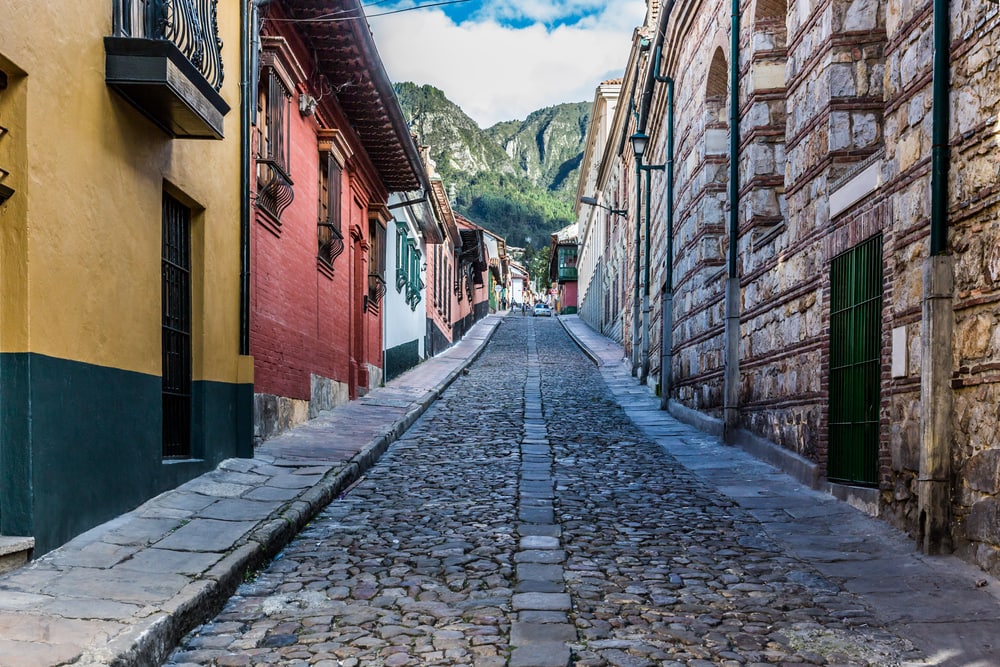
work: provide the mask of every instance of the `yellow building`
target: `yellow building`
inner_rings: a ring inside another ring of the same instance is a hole
[[[34,3],[0,0],[0,399],[0,535],[34,536],[38,554],[215,466],[224,458],[251,455],[252,364],[244,352],[243,244],[241,198],[241,4],[198,0],[82,0],[70,3]]]

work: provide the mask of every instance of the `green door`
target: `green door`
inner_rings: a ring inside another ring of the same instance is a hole
[[[829,428],[828,479],[862,485],[878,485],[878,463],[881,356],[882,282],[882,238],[880,234],[833,259],[831,266]]]

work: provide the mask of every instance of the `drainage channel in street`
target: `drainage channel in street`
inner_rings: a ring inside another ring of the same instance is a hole
[[[511,626],[511,644],[514,648],[509,663],[510,667],[565,667],[571,658],[568,643],[576,640],[576,632],[568,617],[571,606],[570,594],[566,592],[564,577],[565,552],[561,543],[561,529],[555,518],[554,501],[553,456],[542,408],[540,366],[533,323],[529,327],[527,346],[528,370],[524,393],[524,433],[521,443],[521,461],[519,485],[518,520],[519,546],[515,556],[517,582],[512,604],[516,617]]]

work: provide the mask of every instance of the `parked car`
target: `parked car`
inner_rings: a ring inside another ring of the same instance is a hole
[[[553,313],[552,308],[548,305],[544,303],[539,303],[534,306],[533,311],[533,316],[542,316],[551,317]]]

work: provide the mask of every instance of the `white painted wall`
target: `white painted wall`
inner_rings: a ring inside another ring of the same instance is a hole
[[[415,242],[421,254],[421,265],[426,267],[427,248],[415,221],[415,216],[429,214],[422,204],[392,208],[394,219],[388,223],[386,237],[386,294],[383,300],[384,315],[383,320],[383,348],[387,350],[412,341],[417,341],[420,359],[426,358],[425,339],[427,325],[426,302],[427,295],[426,284],[426,270],[421,271],[421,279],[425,285],[421,293],[421,300],[414,309],[406,302],[406,288],[399,289],[396,285],[398,222],[404,223],[407,236]],[[391,194],[389,201],[390,206],[403,200],[397,194]]]

